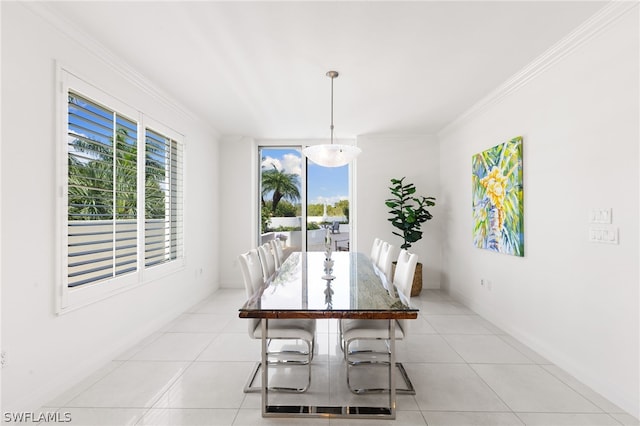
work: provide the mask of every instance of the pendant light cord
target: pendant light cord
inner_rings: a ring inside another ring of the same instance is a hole
[[[333,88],[334,76],[331,76],[331,124],[330,128],[331,132],[331,143],[333,146],[333,134],[334,130],[333,117],[333,102],[334,104],[333,97]]]
[[[331,141],[329,145],[325,143],[308,146],[301,151],[309,160],[318,165],[325,167],[341,167],[351,162],[360,154],[362,150],[356,146],[352,145],[346,145],[338,144],[334,145],[334,84],[333,80],[339,76],[338,71],[333,70],[326,72],[326,76],[331,78],[331,124],[330,128],[331,132]]]

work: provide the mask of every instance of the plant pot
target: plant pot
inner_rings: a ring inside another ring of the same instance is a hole
[[[414,276],[411,292],[411,297],[419,296],[422,289],[422,263],[417,263],[415,271]]]
[[[412,297],[419,296],[421,292],[422,288],[422,263],[418,262],[415,269],[413,281],[410,295]],[[392,276],[396,275],[395,274],[395,270],[397,262],[394,261],[392,264]]]

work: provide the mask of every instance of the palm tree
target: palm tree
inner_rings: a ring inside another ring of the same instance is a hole
[[[262,202],[264,207],[264,198],[267,194],[272,193],[272,203],[271,207],[272,213],[276,212],[277,206],[281,199],[284,199],[293,203],[300,200],[299,182],[298,175],[285,172],[277,169],[275,165],[273,165],[273,169],[262,172]]]

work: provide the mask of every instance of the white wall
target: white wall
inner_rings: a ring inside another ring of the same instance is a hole
[[[3,1],[2,6],[2,265],[2,348],[8,354],[8,365],[2,370],[3,411],[33,410],[126,349],[213,291],[217,285],[218,255],[218,151],[215,133],[193,118],[123,76],[111,62],[107,63],[31,11],[28,5]],[[60,215],[56,208],[56,199],[61,190],[56,185],[56,94],[55,61],[59,61],[104,91],[183,134],[186,142],[185,187],[185,230],[186,268],[167,277],[60,316],[54,314],[57,258],[59,245],[56,238]]]
[[[443,236],[443,286],[478,312],[637,417],[639,413],[639,382],[638,229],[639,85],[638,7],[522,87],[440,135],[440,175],[444,229]],[[471,180],[471,155],[519,135],[524,137],[525,258],[519,258],[486,251],[472,247]],[[608,207],[613,208],[613,225],[619,228],[620,241],[618,245],[587,243],[589,208]],[[480,286],[480,278],[492,280],[492,291]]]
[[[236,258],[241,254],[257,246],[257,197],[255,193],[257,186],[257,151],[255,142],[252,138],[225,136],[221,139],[220,150],[220,175],[221,185],[220,196],[222,201],[219,219],[220,237],[220,282],[223,287],[244,288],[240,267]]]
[[[391,185],[390,179],[406,177],[405,183],[415,183],[417,190],[417,194],[436,197],[436,206],[429,209],[434,218],[422,225],[423,239],[413,245],[410,250],[419,255],[419,260],[423,265],[423,288],[440,288],[441,264],[441,228],[443,221],[440,197],[440,180],[439,149],[435,136],[359,136],[357,142],[362,151],[356,163],[356,197],[352,210],[356,216],[355,222],[357,250],[369,254],[374,238],[378,237],[394,245],[398,251],[403,242],[401,238],[392,234],[393,227],[388,220],[389,214],[384,201],[391,196],[389,189]]]

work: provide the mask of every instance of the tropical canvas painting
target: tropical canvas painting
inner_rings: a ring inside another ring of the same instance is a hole
[[[516,137],[509,141],[486,150],[473,156],[472,166],[473,237],[475,246],[496,252],[519,256],[524,256],[523,186],[522,150],[522,137]]]

